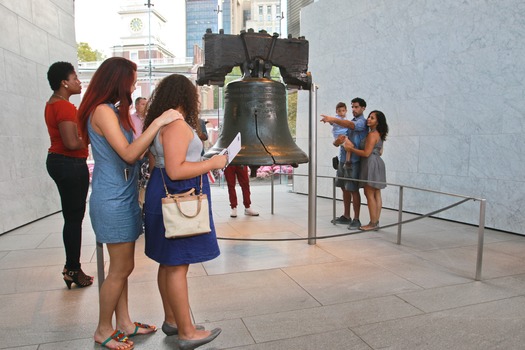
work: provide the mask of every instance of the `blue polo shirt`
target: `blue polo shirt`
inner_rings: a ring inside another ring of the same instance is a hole
[[[360,149],[362,140],[364,140],[368,133],[368,127],[366,123],[366,119],[363,114],[352,119],[355,125],[355,129],[348,128],[347,136],[351,142],[355,145],[356,148]],[[345,149],[341,145],[340,150],[340,162],[345,162],[346,157],[346,153]],[[351,162],[355,163],[360,161],[360,157],[355,154],[351,154]]]
[[[348,131],[348,127],[344,127],[336,123],[333,123],[332,126],[332,132],[334,139],[338,137],[340,135],[347,135]],[[342,116],[336,115],[335,118],[342,120],[346,120],[346,116],[344,119]]]

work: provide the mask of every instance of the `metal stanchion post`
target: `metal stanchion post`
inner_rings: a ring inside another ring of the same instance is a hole
[[[97,242],[96,245],[97,265],[98,285],[99,291],[105,279],[104,266],[104,260],[103,243]]]
[[[478,243],[477,258],[476,269],[475,280],[481,280],[482,266],[483,250],[484,238],[485,216],[486,204],[486,200],[482,199],[480,202],[480,213],[479,217],[478,238]]]
[[[316,243],[316,238],[317,196],[317,170],[316,172],[317,160],[316,144],[317,136],[317,124],[316,120],[317,112],[317,87],[313,82],[311,85],[309,97],[309,155],[309,170],[308,203],[308,244],[312,245]]]
[[[272,172],[271,177],[271,213],[273,216],[274,212],[274,175]]]
[[[402,226],[401,222],[402,222],[403,201],[403,186],[400,186],[399,191],[399,195],[398,214],[398,222],[397,243],[399,245],[401,244],[401,240]]]
[[[334,177],[333,182],[333,195],[332,199],[333,209],[333,225],[336,225],[336,189],[336,180]]]

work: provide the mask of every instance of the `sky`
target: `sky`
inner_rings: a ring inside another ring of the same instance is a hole
[[[92,49],[97,50],[109,56],[111,52],[110,48],[120,42],[121,25],[122,27],[120,16],[118,13],[122,5],[132,3],[145,4],[148,0],[75,0],[75,22],[76,38],[77,42],[86,42],[90,45]],[[154,9],[163,15],[167,19],[166,30],[169,32],[177,33],[185,30],[184,6],[185,0],[151,0]],[[177,44],[177,35],[170,35],[165,38],[167,46],[172,50],[176,56],[185,56],[185,48],[184,44]]]

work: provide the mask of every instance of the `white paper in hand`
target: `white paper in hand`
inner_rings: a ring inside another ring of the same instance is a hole
[[[224,149],[219,153],[220,155],[227,154],[228,158],[227,165],[231,163],[231,162],[239,152],[241,149],[241,135],[239,131],[228,147]]]

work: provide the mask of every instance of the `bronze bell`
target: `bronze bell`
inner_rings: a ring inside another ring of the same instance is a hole
[[[229,145],[237,133],[241,132],[241,150],[233,160],[231,164],[236,165],[252,165],[256,166],[271,165],[290,165],[295,166],[299,164],[308,162],[308,157],[294,142],[288,126],[287,113],[286,93],[285,86],[281,83],[267,78],[251,77],[243,77],[243,78],[229,83],[225,88],[225,104],[222,131],[216,143],[203,157],[209,157],[218,153]]]

